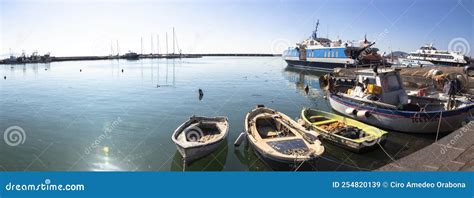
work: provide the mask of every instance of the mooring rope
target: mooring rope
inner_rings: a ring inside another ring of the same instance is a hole
[[[378,141],[377,143],[383,152],[394,162],[396,162],[396,160],[389,154],[388,153]]]
[[[303,160],[299,166],[295,166],[297,168],[295,168],[294,172],[298,171],[301,166],[307,161],[305,160]],[[295,165],[297,164],[298,155],[295,157],[294,164]]]
[[[436,138],[435,142],[439,141],[438,140],[439,133],[441,122],[443,111],[441,111],[439,120],[437,130]]]

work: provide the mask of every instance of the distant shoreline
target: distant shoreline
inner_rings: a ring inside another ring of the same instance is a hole
[[[33,59],[24,58],[20,60],[18,58],[14,59],[6,59],[0,60],[0,64],[17,64],[40,63],[45,63],[67,61],[77,61],[100,60],[105,60],[124,59],[128,58],[124,55],[116,55],[112,56],[75,56],[47,57],[47,58],[40,56],[39,58]],[[252,53],[214,53],[210,54],[139,54],[138,59],[160,58],[163,59],[196,58],[200,58],[206,56],[224,56],[247,57],[272,57],[281,56],[281,54]]]

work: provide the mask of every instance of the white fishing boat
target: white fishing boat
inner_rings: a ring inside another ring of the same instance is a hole
[[[318,137],[318,133],[313,131],[309,131],[284,114],[260,105],[247,114],[245,120],[245,130],[248,141],[256,153],[264,158],[278,162],[291,164],[292,163],[302,163],[316,159],[324,152],[324,148],[321,143]]]
[[[453,98],[446,100],[434,98],[413,96],[407,95],[402,83],[398,70],[388,69],[379,69],[375,68],[356,71],[356,77],[354,85],[350,86],[338,86],[337,81],[330,77],[326,77],[322,78],[320,83],[329,87],[328,98],[331,107],[337,112],[346,116],[369,124],[378,127],[390,130],[411,133],[438,133],[449,132],[459,128],[465,119],[470,113],[473,108],[473,103],[457,100]]]
[[[193,116],[177,128],[174,132],[172,136],[172,140],[176,145],[179,152],[182,156],[185,162],[188,163],[203,157],[211,153],[217,149],[219,145],[226,137],[228,133],[229,126],[227,117],[203,117]]]

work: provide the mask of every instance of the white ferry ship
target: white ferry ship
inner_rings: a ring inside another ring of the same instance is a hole
[[[463,55],[462,53],[458,52],[452,52],[440,50],[437,49],[431,44],[423,46],[415,52],[410,53],[407,59],[411,60],[428,61],[436,65],[457,66],[464,66],[470,64],[470,62],[469,57]]]

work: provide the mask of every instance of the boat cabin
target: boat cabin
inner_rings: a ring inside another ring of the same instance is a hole
[[[353,89],[349,89],[347,93],[351,96],[380,102],[396,106],[400,105],[404,105],[408,103],[408,96],[403,86],[402,80],[399,74],[396,70],[390,69],[366,69],[364,70],[360,70],[356,72],[356,85]]]

